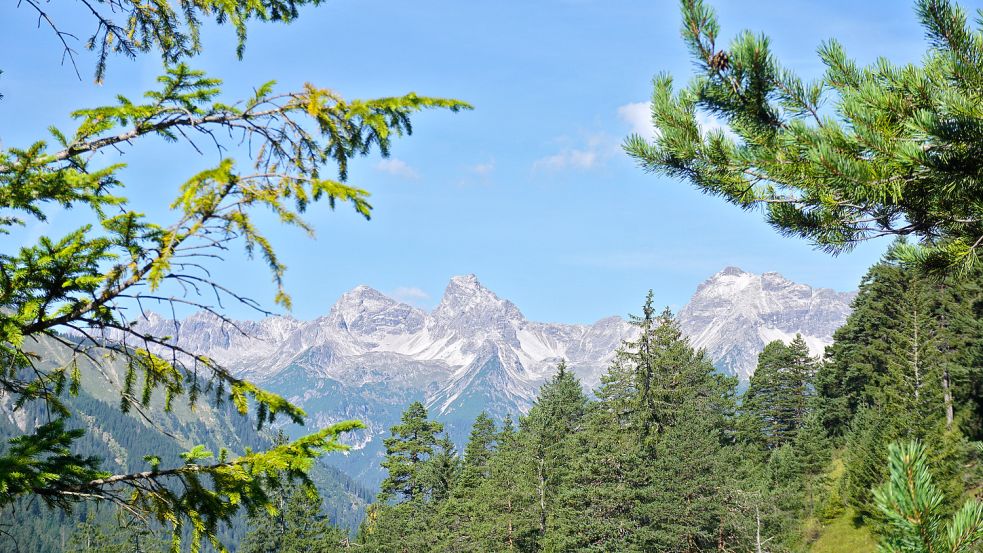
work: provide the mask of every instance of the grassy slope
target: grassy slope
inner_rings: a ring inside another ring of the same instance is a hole
[[[820,524],[818,521],[810,525],[817,534],[809,549],[810,553],[874,553],[876,549],[876,542],[869,529],[861,524],[856,524],[856,516],[852,509],[846,508],[834,517]],[[830,488],[839,487],[845,474],[845,467],[841,457],[836,455],[827,474]]]
[[[846,511],[838,517],[824,524],[817,540],[812,545],[810,553],[872,553],[876,551],[876,544],[867,527],[855,525],[853,511]]]

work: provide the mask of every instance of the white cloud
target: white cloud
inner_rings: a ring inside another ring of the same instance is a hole
[[[558,153],[537,159],[533,164],[533,170],[539,170],[556,171],[569,169],[580,170],[590,170],[600,165],[619,151],[619,144],[609,136],[602,133],[589,135],[584,145],[564,149]]]
[[[652,140],[659,135],[651,120],[651,102],[636,102],[618,106],[617,113],[619,118],[630,125],[633,132],[648,140]],[[722,121],[714,116],[705,112],[697,112],[696,119],[701,131],[704,136],[710,131],[722,130],[727,137],[733,140],[739,140],[738,136]]]
[[[494,171],[495,167],[494,161],[490,161],[486,163],[479,163],[474,165],[469,168],[470,172],[483,177],[487,176]]]
[[[651,119],[651,106],[650,102],[636,102],[623,105],[617,108],[617,113],[619,118],[626,122],[631,126],[632,132],[637,134],[651,141],[656,135],[656,131]]]
[[[597,152],[592,150],[585,150],[571,149],[549,156],[544,157],[535,161],[533,165],[533,170],[550,170],[555,171],[569,168],[580,169],[590,169],[596,165],[598,157]]]
[[[389,294],[397,300],[412,304],[418,304],[430,300],[431,296],[422,289],[415,287],[398,287]]]
[[[397,158],[386,158],[379,161],[375,166],[376,170],[392,175],[408,179],[416,180],[420,178],[419,172],[407,163]]]

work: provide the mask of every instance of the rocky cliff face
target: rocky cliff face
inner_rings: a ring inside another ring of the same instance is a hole
[[[854,293],[842,293],[791,282],[777,273],[752,274],[733,267],[728,267],[701,284],[689,302],[677,315],[682,328],[695,347],[706,349],[719,368],[747,380],[754,371],[758,354],[768,342],[776,340],[790,341],[798,333],[802,334],[813,355],[822,355],[825,346],[831,343],[833,333],[848,317]]]

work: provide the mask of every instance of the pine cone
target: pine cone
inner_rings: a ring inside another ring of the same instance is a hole
[[[726,51],[721,50],[717,52],[709,59],[709,67],[717,71],[724,71],[729,68],[730,64],[729,57]]]

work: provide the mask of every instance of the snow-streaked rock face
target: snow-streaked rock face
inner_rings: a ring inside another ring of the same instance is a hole
[[[529,322],[515,305],[483,287],[474,275],[452,277],[438,306],[430,312],[402,303],[364,285],[343,294],[325,316],[308,322],[282,316],[227,324],[205,312],[174,322],[151,313],[137,324],[148,332],[170,336],[185,349],[212,357],[233,371],[261,383],[303,407],[316,427],[356,417],[369,427],[350,440],[355,450],[346,457],[335,456],[334,462],[371,486],[379,481],[377,462],[382,453],[382,439],[410,401],[423,401],[459,442],[464,438],[474,417],[483,410],[498,418],[528,410],[541,386],[563,359],[589,390],[595,389],[623,340],[632,338],[636,330],[621,317],[609,317],[588,325]],[[774,273],[756,275],[729,267],[700,285],[689,304],[678,314],[680,325],[696,347],[705,348],[720,368],[747,380],[765,343],[775,339],[789,340],[801,332],[816,355],[831,341],[832,331],[846,320],[852,295],[793,283]]]
[[[789,281],[777,273],[752,274],[735,267],[728,267],[701,284],[689,303],[677,314],[683,331],[689,337],[693,346],[705,349],[720,368],[747,380],[754,371],[758,354],[768,342],[776,340],[791,341],[797,333],[802,334],[813,355],[822,355],[825,346],[831,343],[833,332],[844,323],[849,314],[854,293],[842,293],[827,289],[818,289]]]

